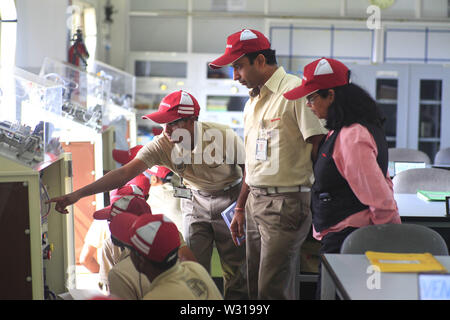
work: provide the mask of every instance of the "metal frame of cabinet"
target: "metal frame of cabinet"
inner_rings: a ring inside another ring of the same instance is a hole
[[[450,68],[444,65],[428,64],[383,64],[369,65],[347,64],[352,72],[352,81],[366,89],[379,104],[396,104],[397,108],[396,113],[396,133],[395,137],[387,136],[388,142],[396,141],[395,146],[391,143],[390,147],[418,149],[419,150],[423,149],[419,142],[439,142],[439,147],[432,150],[421,150],[427,153],[432,161],[439,148],[443,148],[450,147],[450,97]],[[434,105],[439,108],[440,119],[435,119],[433,125],[439,127],[440,131],[436,138],[431,139],[419,137],[422,131],[420,123],[424,120],[420,118],[421,105]],[[395,99],[378,99],[377,84],[377,80],[392,79],[397,81],[397,90]],[[421,83],[427,80],[436,80],[441,83],[440,94],[440,99],[433,101],[425,99],[421,99]]]
[[[0,156],[0,182],[3,192],[2,199],[7,201],[2,207],[3,222],[1,227],[2,253],[5,258],[2,264],[2,271],[3,283],[9,283],[11,287],[3,288],[1,295],[2,299],[28,299],[41,300],[47,298],[46,293],[51,292],[56,295],[64,292],[75,287],[75,257],[73,247],[74,240],[73,227],[73,217],[72,213],[65,215],[59,214],[52,206],[46,220],[42,220],[41,212],[40,183],[46,186],[50,198],[62,195],[72,191],[71,168],[71,154],[64,153],[57,159],[48,165],[36,170]],[[10,189],[10,195],[4,199],[6,191]],[[13,235],[3,240],[5,234]],[[10,210],[5,210],[9,206]],[[47,246],[51,246],[52,250]]]

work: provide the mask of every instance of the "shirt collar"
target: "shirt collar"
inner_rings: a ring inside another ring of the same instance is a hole
[[[261,90],[262,95],[263,94],[268,90],[272,93],[277,92],[282,81],[286,74],[285,69],[281,66],[277,68],[277,69],[267,81],[264,85]]]

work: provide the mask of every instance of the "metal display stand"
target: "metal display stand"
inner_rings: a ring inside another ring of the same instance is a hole
[[[0,279],[3,289],[0,293],[0,299],[56,299],[56,295],[72,288],[74,284],[73,214],[62,215],[54,211],[45,201],[52,197],[59,196],[72,191],[71,168],[71,155],[63,152],[59,142],[58,118],[61,113],[62,87],[18,68],[10,70],[1,70],[0,85],[1,92],[0,109],[0,240],[3,255]]]
[[[111,89],[108,100],[105,106],[103,116],[103,128],[114,127],[116,132],[115,139],[116,148],[126,150],[136,145],[136,114],[134,110],[135,92],[135,76],[96,60],[87,66],[88,71],[92,73],[105,78],[109,80],[111,84]],[[116,168],[116,163],[113,161],[114,166],[104,168],[108,171]],[[110,152],[108,157],[111,158]]]
[[[104,133],[105,128],[103,122],[106,106],[110,93],[111,81],[103,77],[86,71],[74,65],[46,57],[41,68],[40,76],[46,79],[50,79],[62,85],[63,91],[62,111],[59,119],[61,128],[60,137],[61,145],[64,151],[72,153],[73,189],[76,190],[102,177],[104,173],[104,149],[113,150],[114,139],[104,139]],[[86,234],[93,219],[93,212],[104,207],[104,195],[101,193],[80,199],[73,207],[74,215],[75,241],[75,250],[76,264],[79,264],[79,258]]]

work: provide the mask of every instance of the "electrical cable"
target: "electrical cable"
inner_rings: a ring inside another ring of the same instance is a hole
[[[47,190],[41,180],[40,183],[40,190],[41,210],[41,223],[44,223],[46,220],[50,212],[51,206],[49,203],[47,205],[46,202],[51,199],[50,198]]]

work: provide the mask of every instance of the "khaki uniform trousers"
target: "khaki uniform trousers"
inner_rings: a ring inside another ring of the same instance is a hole
[[[220,259],[223,272],[224,286],[224,299],[248,299],[248,294],[246,277],[245,254],[245,245],[235,246],[231,237],[231,233],[224,220],[221,214],[227,207],[237,199],[240,191],[241,184],[240,184],[226,191],[210,193],[201,191],[192,191],[192,200],[182,199],[181,203],[181,207],[183,218],[184,237],[188,246],[192,251],[201,265],[210,273],[211,258],[214,243],[217,249]]]
[[[298,261],[301,246],[307,236],[311,226],[310,197],[310,192],[299,192],[268,194],[266,189],[250,187],[250,192],[246,204],[246,228],[247,270],[249,294],[250,299],[275,299],[282,300],[295,298],[296,265]]]

